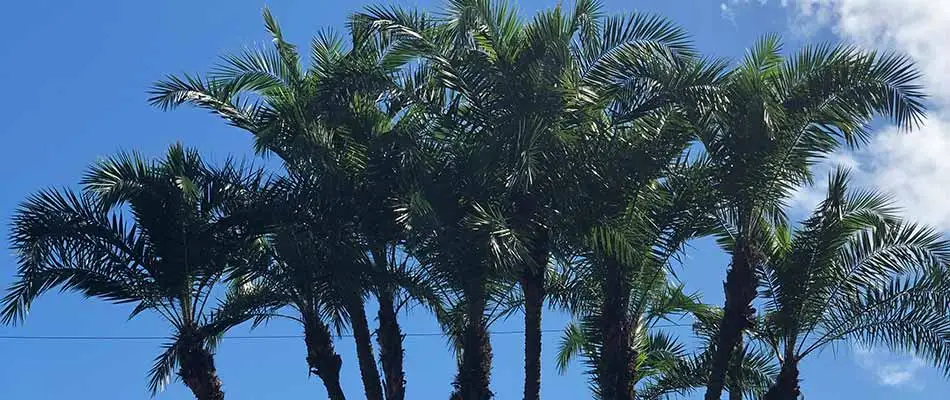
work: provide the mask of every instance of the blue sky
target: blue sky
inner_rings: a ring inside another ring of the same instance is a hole
[[[206,113],[187,109],[166,114],[145,104],[147,86],[165,74],[208,70],[217,56],[266,39],[260,16],[264,1],[119,1],[33,0],[7,3],[5,24],[0,25],[0,86],[6,90],[0,101],[4,123],[0,131],[0,170],[7,171],[0,185],[0,216],[5,227],[19,200],[42,187],[74,185],[86,165],[119,149],[137,149],[154,156],[176,140],[200,149],[212,159],[248,153],[249,138]],[[902,193],[899,199],[917,217],[946,229],[950,226],[941,188],[950,178],[950,162],[941,161],[950,147],[942,105],[950,92],[938,76],[950,63],[950,55],[924,56],[940,49],[950,13],[926,0],[826,0],[630,1],[606,0],[609,11],[652,11],[668,16],[692,33],[699,48],[708,55],[735,58],[762,33],[782,33],[790,50],[807,41],[851,40],[866,46],[896,48],[921,59],[937,109],[920,132],[905,137],[886,127],[868,150],[838,155],[833,161],[853,166],[866,183]],[[159,349],[160,341],[44,341],[0,340],[0,399],[146,399],[145,375]],[[913,359],[877,349],[853,351],[846,343],[803,363],[803,389],[809,399],[936,397],[950,389],[939,373]],[[324,396],[319,380],[308,377],[301,340],[225,340],[216,357],[229,400],[319,398]],[[69,295],[50,295],[38,301],[24,326],[0,328],[0,335],[165,335],[168,328],[152,317],[127,320],[128,309]],[[445,341],[437,337],[411,337],[406,340],[409,399],[446,399],[455,361]],[[302,1],[267,2],[292,41],[302,44],[323,27],[341,28],[346,15],[367,3]],[[709,302],[721,303],[721,284],[727,260],[711,243],[700,241],[691,249],[679,274],[690,289],[704,291]],[[494,390],[501,400],[520,398],[522,377],[522,338],[518,335],[495,335]],[[545,399],[575,399],[588,397],[586,383],[577,366],[561,377],[551,363],[558,334],[545,335],[543,393]],[[344,390],[359,399],[360,387],[351,342],[342,338],[338,346],[344,357]],[[401,320],[409,333],[438,332],[438,326],[424,313],[412,313]],[[8,250],[0,255],[0,287],[8,285],[16,265]],[[275,322],[253,334],[298,334],[298,326]],[[191,396],[180,383],[173,383],[158,399],[186,399]],[[554,1],[525,0],[517,3],[526,14],[553,5]],[[567,317],[545,314],[544,329],[561,329]],[[519,329],[518,318],[500,323],[496,330]],[[804,189],[793,204],[807,204],[812,192]],[[433,7],[433,2],[395,1],[400,4]],[[233,333],[247,334],[243,326]],[[8,248],[4,234],[0,246]]]

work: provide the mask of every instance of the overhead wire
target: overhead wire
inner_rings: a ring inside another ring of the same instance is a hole
[[[0,340],[13,340],[36,341],[50,340],[65,341],[125,341],[148,340],[167,340],[169,337],[159,336],[135,336],[83,335],[0,335]],[[282,339],[302,339],[304,335],[225,335],[224,338],[229,340]],[[404,337],[435,337],[446,336],[441,332],[419,332],[415,333],[404,333]],[[491,336],[501,335],[524,334],[525,330],[500,330],[490,332]],[[689,324],[660,324],[652,326],[655,328],[662,328],[692,326]],[[562,332],[562,329],[543,329],[541,333],[553,333]],[[344,334],[339,337],[352,337],[352,334]]]

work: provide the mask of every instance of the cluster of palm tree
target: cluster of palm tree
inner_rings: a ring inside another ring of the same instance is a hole
[[[436,317],[459,356],[451,400],[491,399],[491,323],[515,315],[524,316],[524,400],[540,399],[543,309],[568,311],[574,318],[558,344],[557,365],[563,369],[582,357],[594,397],[611,400],[657,399],[705,388],[705,398],[796,399],[800,394],[798,364],[805,356],[842,341],[912,352],[950,373],[950,244],[932,229],[903,220],[887,195],[850,189],[847,170],[831,173],[826,197],[803,221],[789,221],[787,201],[797,187],[811,183],[814,166],[837,149],[865,145],[873,118],[885,117],[908,129],[924,118],[924,99],[913,64],[901,55],[869,53],[849,46],[813,46],[785,56],[777,36],[764,36],[738,64],[701,58],[682,29],[657,15],[605,15],[598,0],[584,0],[542,11],[527,21],[505,3],[486,0],[450,0],[438,14],[395,7],[370,7],[349,17],[346,37],[327,31],[315,36],[306,62],[266,9],[263,16],[273,44],[227,56],[208,74],[171,76],[153,85],[150,102],[165,110],[187,104],[211,111],[254,138],[254,151],[278,158],[281,167],[271,171],[234,161],[211,167],[194,151],[175,144],[160,161],[127,152],[98,162],[86,174],[79,190],[45,190],[27,199],[14,216],[11,238],[20,269],[3,302],[3,322],[21,322],[36,298],[54,287],[133,307],[132,316],[148,310],[164,317],[175,332],[150,371],[149,389],[155,394],[176,374],[199,400],[224,399],[213,356],[215,345],[232,326],[286,317],[302,325],[308,369],[322,381],[331,400],[345,399],[335,339],[345,330],[353,334],[364,396],[369,400],[403,400],[406,396],[403,337],[398,316],[412,303]],[[713,236],[730,256],[723,307],[704,304],[673,278],[673,267],[690,240]],[[678,315],[692,318],[700,347],[693,351],[657,324]],[[373,331],[366,304],[379,306]]]

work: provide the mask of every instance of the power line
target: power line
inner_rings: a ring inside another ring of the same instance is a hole
[[[122,341],[167,340],[169,337],[159,336],[112,336],[94,335],[90,336],[72,335],[55,336],[45,335],[0,335],[0,340],[17,340],[40,341],[46,340],[57,341]],[[231,340],[255,340],[260,339],[264,340],[297,339],[302,339],[304,335],[226,335],[224,339]],[[404,337],[441,337],[446,335],[441,332],[424,332],[420,333],[405,333]],[[489,335],[496,336],[501,335],[524,334],[525,330],[504,330],[502,331],[491,331]],[[692,326],[689,324],[660,324],[652,326],[655,328],[662,328]],[[543,329],[541,333],[557,333],[562,332],[562,329]],[[353,334],[345,334],[340,337],[353,337]]]

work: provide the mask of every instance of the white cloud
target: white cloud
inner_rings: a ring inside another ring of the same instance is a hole
[[[909,216],[950,232],[950,125],[950,5],[947,1],[923,0],[783,0],[778,3],[790,11],[791,32],[811,34],[825,28],[844,40],[866,48],[901,52],[913,58],[922,72],[925,92],[931,96],[932,106],[929,118],[920,129],[910,133],[899,132],[892,127],[884,127],[864,150],[834,157],[829,164],[839,163],[843,157],[861,162],[852,164],[854,178],[861,184],[873,185],[891,193]],[[817,186],[799,190],[792,199],[792,205],[808,210],[823,197],[823,171],[819,171]],[[754,4],[754,0],[731,0],[724,4],[734,16],[739,6]]]
[[[722,18],[729,21],[735,26],[736,14],[736,8],[753,3],[754,2],[761,6],[766,5],[770,0],[730,0],[727,2],[720,2],[720,9]],[[784,7],[787,5],[787,0],[781,0],[780,4]]]
[[[915,59],[924,73],[927,88],[937,101],[946,104],[950,98],[950,53],[950,42],[946,39],[950,33],[950,9],[945,1],[923,0],[796,0],[798,16],[814,19],[826,24],[840,37],[867,47],[899,50]]]
[[[721,13],[722,18],[728,20],[735,26],[735,12],[730,5],[724,2],[720,3],[720,7]]]
[[[872,349],[856,347],[852,351],[856,363],[862,368],[870,372],[876,382],[881,385],[919,390],[923,390],[923,385],[916,375],[925,366],[924,362],[916,358],[898,357],[891,354]]]
[[[861,163],[855,158],[853,154],[844,152],[833,154],[821,165],[817,169],[814,174],[815,178],[814,185],[807,187],[801,187],[792,194],[789,204],[796,209],[808,213],[812,211],[826,196],[826,189],[830,172],[836,168],[844,168],[851,171],[853,179],[857,180],[859,184],[863,184],[865,179]]]
[[[912,132],[901,131],[893,127],[886,128],[879,132],[867,147],[857,152],[843,152],[833,155],[815,171],[816,180],[814,186],[801,188],[791,196],[790,206],[808,213],[824,198],[828,172],[838,166],[850,169],[854,185],[862,187],[873,187],[892,195],[905,216],[911,219],[929,224],[946,231],[950,231],[950,123],[936,116],[926,121],[922,127]]]
[[[900,132],[893,128],[886,129],[878,135],[867,151],[871,163],[865,171],[868,180],[876,186],[894,195],[907,216],[950,231],[950,123],[939,117],[929,119],[923,127],[916,131],[908,133]]]
[[[950,9],[944,1],[922,0],[793,0],[792,8],[794,31],[808,31],[820,27],[827,28],[844,40],[869,49],[892,50],[906,54],[915,60],[923,74],[924,89],[931,97],[933,105],[929,118],[920,129],[910,133],[898,132],[894,127],[886,127],[879,132],[868,147],[847,157],[862,161],[856,165],[855,177],[859,179],[859,183],[871,184],[891,193],[909,216],[950,232],[950,125],[950,21]],[[807,205],[822,189],[808,188],[799,192],[793,204]]]

